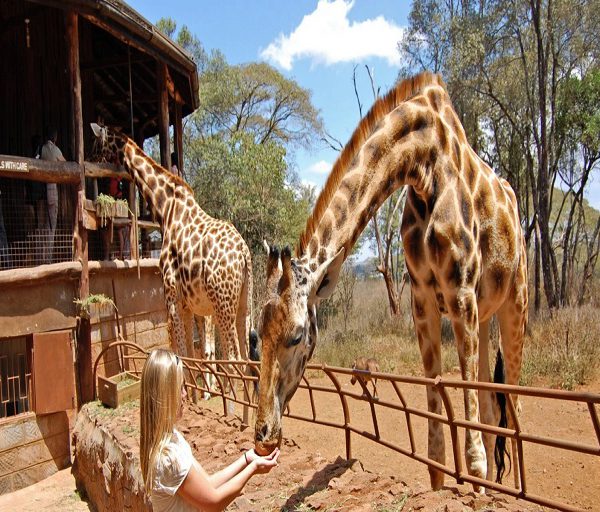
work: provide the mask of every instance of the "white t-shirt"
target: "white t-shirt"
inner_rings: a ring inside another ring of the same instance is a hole
[[[60,149],[49,139],[41,148],[41,159],[49,161],[66,161]],[[54,183],[47,183],[47,200],[48,204],[55,205],[58,203],[58,196],[57,185]]]
[[[170,441],[166,446],[157,461],[154,478],[151,499],[154,512],[181,512],[196,511],[197,509],[187,503],[176,493],[187,476],[190,469],[195,461],[190,446],[179,431],[174,430]]]

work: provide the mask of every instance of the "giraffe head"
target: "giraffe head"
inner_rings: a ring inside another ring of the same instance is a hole
[[[344,248],[320,263],[306,258],[292,258],[290,249],[286,248],[280,253],[276,248],[270,247],[267,265],[267,300],[261,312],[258,329],[258,334],[262,344],[260,385],[255,430],[255,446],[257,453],[268,454],[278,446],[281,440],[281,419],[287,405],[300,383],[306,364],[311,357],[317,340],[316,306],[321,299],[329,297],[335,287],[344,258]]]
[[[91,123],[91,127],[94,133],[95,137],[91,155],[89,157],[90,161],[99,162],[105,162],[120,165],[124,165],[124,149],[127,142],[127,137],[122,134],[107,127],[99,125],[95,123]]]

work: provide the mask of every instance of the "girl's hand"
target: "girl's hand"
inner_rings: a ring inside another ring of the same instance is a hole
[[[245,452],[245,457],[247,464],[249,464],[255,460],[260,458],[262,457],[256,453],[254,449],[252,449]],[[279,453],[279,448],[276,448],[276,450],[272,452],[268,455],[261,458],[269,459],[273,458],[274,457],[276,452]]]
[[[278,465],[278,460],[280,453],[279,448],[276,448],[272,453],[268,455],[263,457],[259,456],[252,450],[254,457],[255,457],[251,463],[255,468],[255,473],[259,473],[262,474],[270,472],[274,467]],[[251,456],[248,454],[248,458]]]

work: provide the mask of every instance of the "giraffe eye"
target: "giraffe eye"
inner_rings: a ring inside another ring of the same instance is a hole
[[[302,335],[299,336],[290,340],[286,343],[286,347],[288,348],[298,345],[302,339]]]

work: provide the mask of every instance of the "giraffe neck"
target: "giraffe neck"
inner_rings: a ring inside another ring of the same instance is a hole
[[[429,88],[436,92],[437,109],[425,108],[428,100],[403,102],[377,123],[372,132],[355,153],[333,192],[329,190],[330,198],[321,216],[310,219],[300,244],[298,256],[307,258],[309,263],[320,264],[344,247],[345,257],[349,255],[359,236],[384,201],[401,186],[408,185],[426,208],[431,209],[435,200],[436,191],[444,179],[443,173],[439,173],[440,162],[454,162],[454,173],[458,172],[458,166],[452,152],[459,151],[457,141],[464,139],[464,134],[444,89],[435,85]],[[457,123],[444,121],[448,116],[456,119]],[[427,95],[426,89],[419,97],[424,99]]]
[[[129,171],[140,190],[144,198],[149,204],[156,219],[163,227],[171,222],[177,212],[182,213],[184,209],[173,208],[175,203],[182,203],[188,208],[197,208],[199,213],[203,213],[195,201],[192,190],[181,179],[171,174],[144,153],[135,142],[129,139],[125,143],[123,160],[125,166]]]

